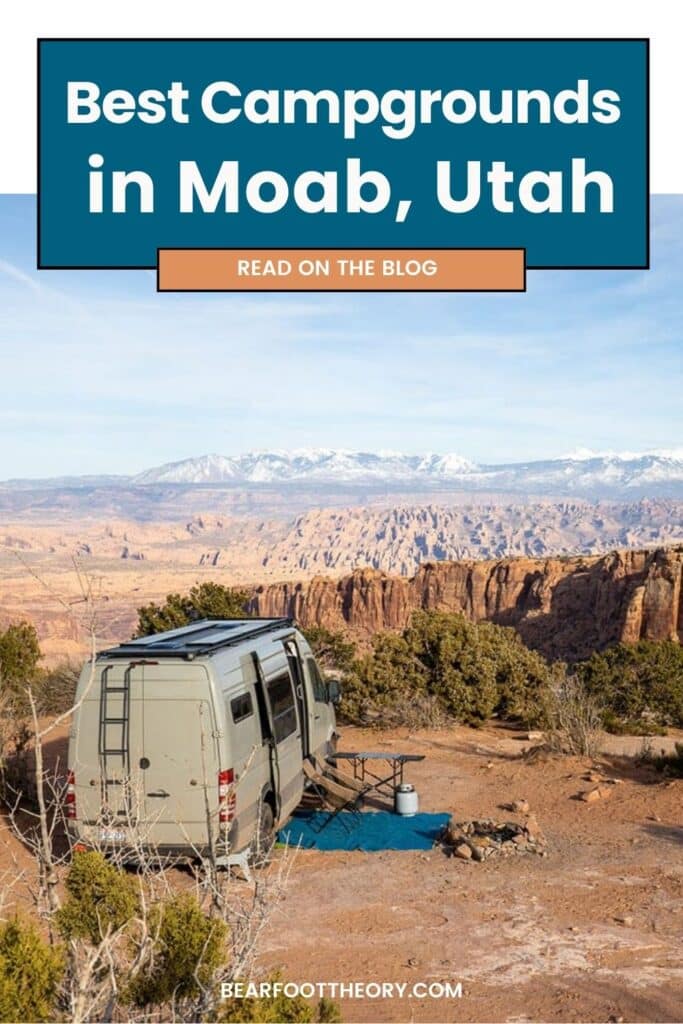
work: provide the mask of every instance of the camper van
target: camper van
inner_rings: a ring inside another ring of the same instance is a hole
[[[66,814],[72,836],[81,843],[119,850],[149,848],[163,855],[192,857],[212,849],[234,853],[245,851],[286,821],[300,802],[304,787],[303,760],[316,757],[324,760],[336,744],[335,712],[336,684],[323,681],[309,645],[290,619],[201,620],[185,627],[134,640],[99,654],[94,663],[86,663],[80,678],[70,738]]]

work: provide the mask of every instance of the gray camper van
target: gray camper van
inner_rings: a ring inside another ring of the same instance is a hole
[[[286,820],[301,800],[304,786],[303,759],[314,756],[324,758],[336,744],[334,696],[322,678],[306,640],[288,619],[201,620],[182,628],[134,640],[98,654],[94,666],[87,662],[81,675],[70,739],[66,812],[70,830],[77,841],[122,849],[143,845],[163,854],[187,856],[206,851],[214,840],[219,850],[242,851]]]

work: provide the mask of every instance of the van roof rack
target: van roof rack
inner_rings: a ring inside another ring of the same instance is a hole
[[[96,659],[129,658],[183,657],[190,660],[268,633],[294,626],[293,618],[255,618],[222,620],[208,619],[199,620],[183,627],[135,639],[99,653]]]

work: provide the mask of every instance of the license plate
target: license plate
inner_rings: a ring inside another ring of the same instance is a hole
[[[110,829],[100,829],[100,841],[103,842],[114,842],[113,843],[126,841],[126,832],[122,830]]]

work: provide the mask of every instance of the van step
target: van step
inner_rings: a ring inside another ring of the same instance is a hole
[[[102,719],[103,724],[107,725],[112,724],[122,724],[127,723],[128,719],[125,717],[107,717]]]
[[[112,687],[104,686],[104,692],[108,694],[111,693],[123,693],[128,692],[127,687]]]

